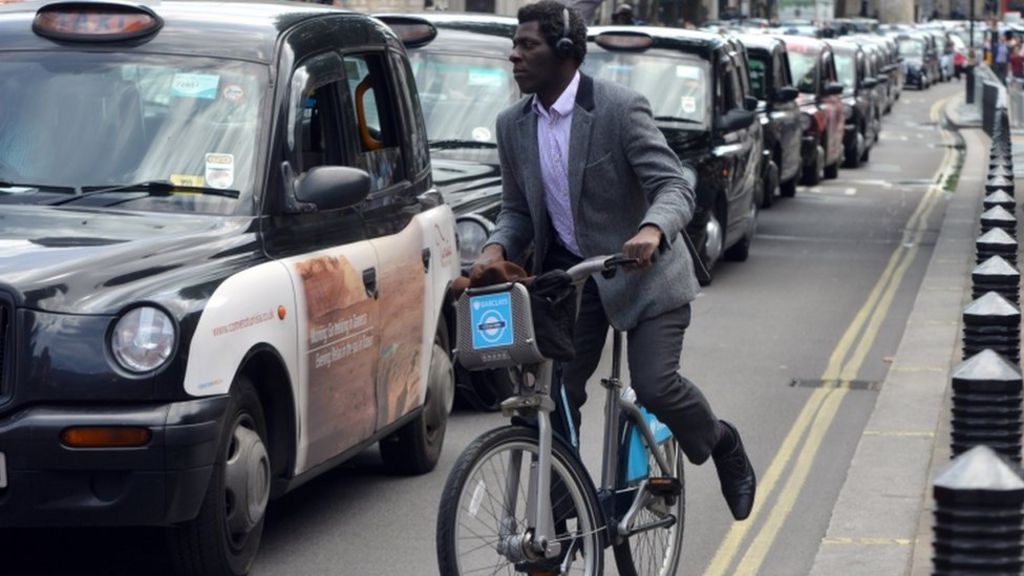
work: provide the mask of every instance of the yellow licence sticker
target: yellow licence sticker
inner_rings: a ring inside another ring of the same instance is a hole
[[[188,186],[201,187],[205,186],[205,180],[203,176],[197,175],[175,174],[171,174],[170,179],[171,183],[177,186]]]

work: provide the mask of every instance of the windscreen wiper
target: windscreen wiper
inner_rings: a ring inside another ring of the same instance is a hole
[[[457,149],[461,148],[470,149],[496,149],[498,145],[494,142],[459,139],[430,140],[429,144],[430,148],[443,149]]]
[[[666,121],[682,123],[691,124],[695,124],[700,125],[704,123],[693,119],[680,117],[670,116],[656,116],[653,118],[657,121]]]
[[[166,180],[154,180],[137,183],[102,187],[82,187],[82,192],[70,198],[53,203],[50,205],[59,205],[75,201],[92,196],[110,193],[133,191],[145,192],[148,196],[161,197],[169,196],[179,192],[184,193],[216,196],[237,199],[241,195],[238,190],[217,189],[209,187],[185,185],[178,185]]]
[[[24,188],[40,190],[50,190],[74,193],[77,191],[75,187],[32,183],[22,183],[0,180],[0,189],[9,188]]]

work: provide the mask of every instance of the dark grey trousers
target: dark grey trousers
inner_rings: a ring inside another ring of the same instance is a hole
[[[690,322],[691,310],[688,304],[657,317],[644,320],[627,333],[627,354],[631,384],[640,403],[670,428],[689,460],[695,464],[701,464],[709,457],[720,436],[718,420],[698,386],[679,374],[680,362],[685,332]],[[596,283],[591,278],[584,287],[574,336],[575,360],[561,365],[562,384],[568,398],[572,415],[577,428],[581,421],[580,408],[587,399],[586,385],[599,364],[610,326],[602,305]],[[545,259],[545,269],[568,268],[578,259],[556,246]]]

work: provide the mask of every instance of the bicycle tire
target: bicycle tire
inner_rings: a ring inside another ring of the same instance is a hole
[[[671,527],[651,530],[635,534],[612,546],[616,565],[620,576],[674,576],[680,564],[685,524],[685,492],[684,457],[676,439],[672,437],[659,445],[668,461],[669,466],[675,468],[675,476],[679,479],[682,490],[674,505],[668,507],[667,512],[676,516],[676,522]],[[624,455],[628,454],[631,428],[636,425],[628,420],[621,435],[620,454]],[[621,464],[616,485],[617,489],[626,489],[631,484],[625,480],[626,466]],[[656,514],[650,510],[644,510],[638,517],[639,522],[656,519]],[[648,470],[659,469],[652,454],[648,456]]]
[[[516,452],[536,456],[538,449],[538,433],[536,429],[523,426],[506,426],[485,433],[472,442],[460,455],[446,481],[438,511],[436,545],[440,573],[446,576],[479,573],[479,566],[486,566],[488,574],[516,574],[516,565],[498,551],[499,512],[504,506],[505,476],[508,470],[507,461],[499,469],[494,463],[504,455],[511,459]],[[559,491],[561,481],[567,496],[553,498],[552,505],[556,513],[556,541],[582,545],[580,551],[567,574],[598,576],[603,573],[604,539],[604,526],[594,487],[585,469],[568,447],[556,438],[552,445],[552,492]],[[514,514],[517,526],[524,526],[530,460],[524,456]],[[471,558],[464,557],[459,551],[475,553]],[[569,537],[570,532],[579,533],[576,538]]]

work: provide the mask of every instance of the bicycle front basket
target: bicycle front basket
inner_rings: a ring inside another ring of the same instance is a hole
[[[537,346],[533,323],[529,293],[522,284],[510,283],[490,287],[469,289],[464,292],[457,303],[457,356],[460,363],[468,370],[478,370],[499,368],[538,363],[544,360]]]

